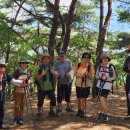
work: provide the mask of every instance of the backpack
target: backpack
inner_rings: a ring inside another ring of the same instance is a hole
[[[109,64],[109,68],[108,66],[109,70],[109,76],[112,77],[113,77],[113,69],[111,68],[114,68],[116,75],[117,78],[117,73],[114,65],[113,64]],[[113,82],[117,79],[113,79],[115,80],[112,80],[112,95],[113,93]],[[100,64],[98,68],[99,72],[102,72],[100,70],[102,66]]]
[[[85,77],[82,77],[82,84],[85,80],[85,87],[86,85],[86,74]],[[92,65],[88,65],[88,67],[86,71],[88,71],[89,74],[91,66]],[[78,63],[78,70],[79,68],[81,64],[82,63]]]

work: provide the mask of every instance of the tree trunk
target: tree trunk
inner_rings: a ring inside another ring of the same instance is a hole
[[[77,0],[72,0],[68,13],[66,24],[65,34],[63,42],[62,50],[66,52],[64,53],[66,53],[68,46],[70,38],[71,28],[72,23],[74,14],[74,12]]]
[[[100,56],[103,52],[103,48],[104,46],[105,40],[107,29],[110,19],[112,12],[112,0],[108,0],[108,11],[107,15],[105,19],[105,23],[104,20],[104,0],[100,0],[100,17],[99,30],[99,34],[97,46],[96,53],[97,57],[96,59],[95,70],[97,70],[98,65],[99,67],[100,61]],[[96,83],[96,79],[94,79],[93,89],[92,92],[94,98],[96,95],[95,91]]]
[[[55,43],[55,39],[57,32],[58,24],[59,10],[59,4],[60,0],[55,0],[54,7],[55,7],[54,14],[53,22],[50,35],[49,37],[48,50],[48,51],[52,58],[53,61],[54,59],[54,51]]]

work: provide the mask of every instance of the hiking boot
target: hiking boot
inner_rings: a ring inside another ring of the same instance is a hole
[[[50,111],[49,114],[52,118],[53,117],[57,115],[54,111]]]
[[[67,110],[65,111],[69,112],[73,112],[75,111],[71,108],[69,107],[65,109]]]
[[[61,103],[58,103],[57,112],[62,112],[62,108]]]
[[[18,123],[18,119],[14,118],[13,121],[13,125],[17,125]]]
[[[41,117],[42,114],[40,113],[42,112],[38,112],[37,115],[39,117]]]
[[[18,122],[19,125],[23,125],[24,121],[23,123],[23,119],[19,119]]]
[[[85,118],[86,117],[84,111],[81,111],[80,113],[80,117],[83,118]]]
[[[110,121],[110,118],[108,117],[109,116],[104,114],[103,121],[107,121],[106,122]]]
[[[104,118],[104,114],[103,113],[99,113],[97,119],[99,119],[99,120]]]
[[[5,125],[5,123],[4,123],[0,125],[0,129],[9,129],[9,126]]]
[[[78,110],[76,114],[76,116],[80,116],[81,112],[81,110]]]

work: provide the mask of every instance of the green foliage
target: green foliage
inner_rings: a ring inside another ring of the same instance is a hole
[[[122,22],[126,22],[129,23],[130,21],[130,13],[127,9],[126,11],[120,12],[119,15],[119,19],[118,20]]]

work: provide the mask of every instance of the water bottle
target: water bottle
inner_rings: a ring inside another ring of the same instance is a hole
[[[128,96],[129,102],[130,100],[130,92],[129,90]]]

